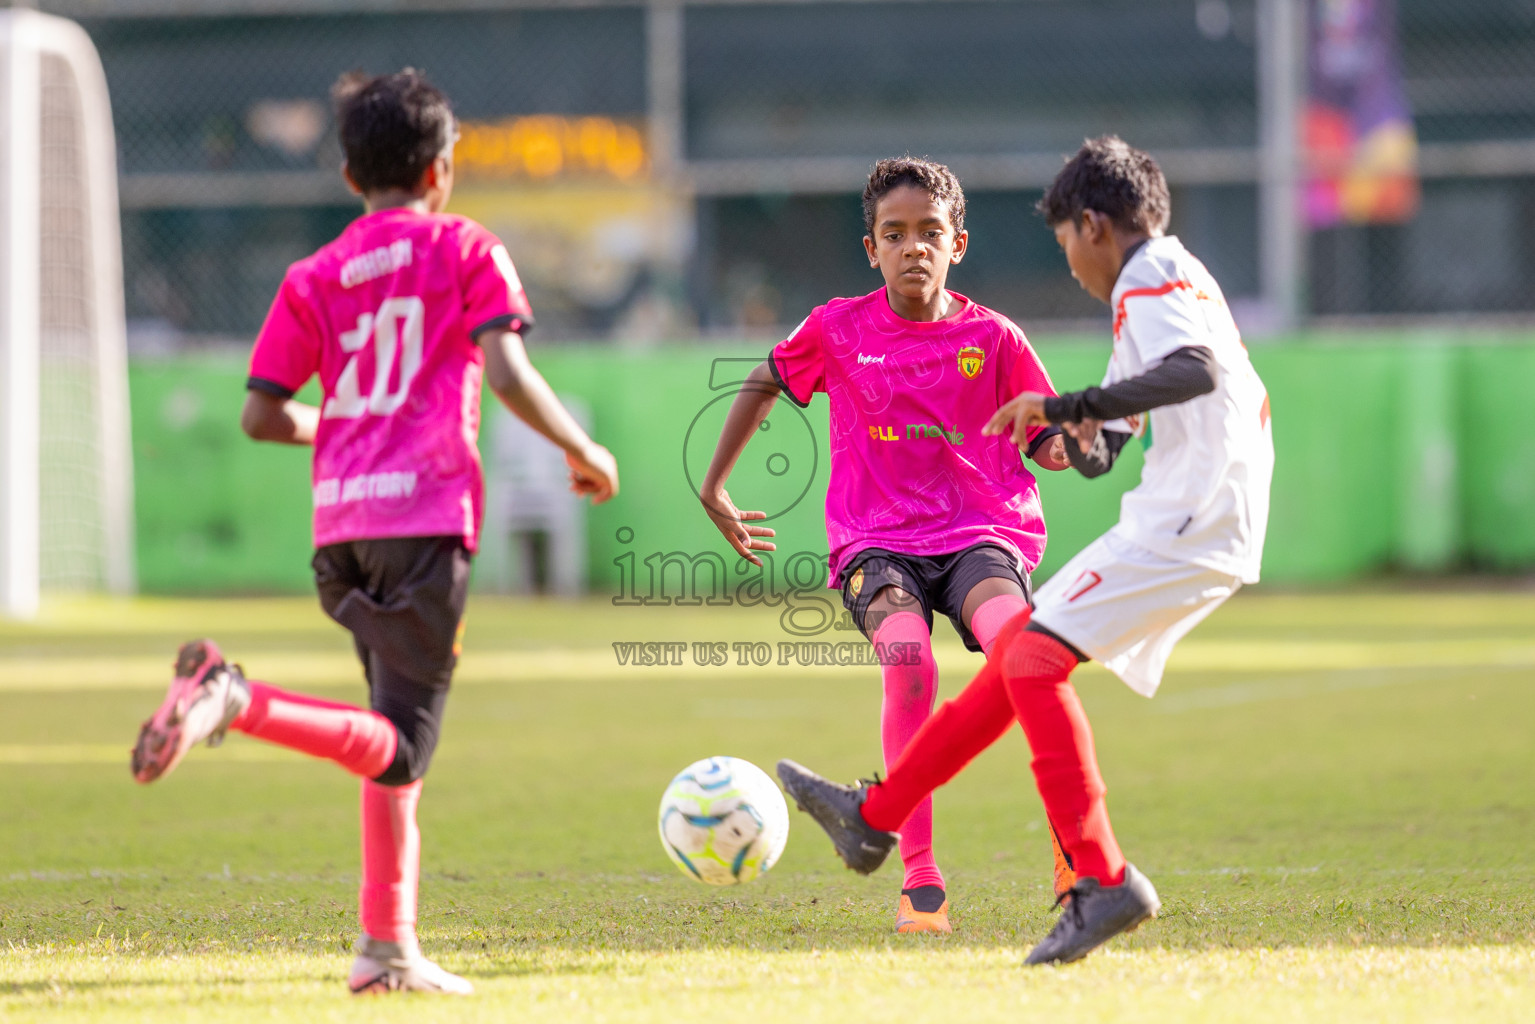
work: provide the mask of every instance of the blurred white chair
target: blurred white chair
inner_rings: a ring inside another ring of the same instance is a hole
[[[587,568],[586,541],[586,501],[569,491],[568,468],[561,450],[497,403],[490,409],[486,520],[481,555],[482,571],[488,570],[490,589],[517,594],[553,593],[562,597],[580,597],[585,591]],[[560,400],[583,427],[590,431],[590,408],[576,396],[560,395]]]

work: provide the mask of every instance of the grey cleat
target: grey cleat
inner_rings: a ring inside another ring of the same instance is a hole
[[[205,741],[211,746],[219,746],[229,727],[250,704],[252,694],[238,666],[227,664],[213,640],[199,640],[183,644],[178,653],[174,670],[175,676],[162,703],[151,718],[144,722],[132,753],[131,771],[139,783],[150,783],[170,772],[193,745]]]
[[[1160,902],[1153,884],[1132,865],[1126,864],[1124,881],[1117,886],[1104,886],[1097,879],[1081,878],[1057,901],[1063,905],[1062,914],[1053,929],[1028,955],[1024,964],[1068,963],[1079,959],[1117,934],[1131,932],[1147,919],[1155,917],[1160,909]]]
[[[468,980],[448,972],[423,956],[414,940],[400,943],[383,941],[363,933],[356,946],[357,956],[348,975],[348,987],[354,995],[407,991],[460,995],[473,995],[473,986]]]
[[[809,814],[829,835],[839,856],[849,868],[863,875],[868,875],[879,868],[898,841],[898,834],[874,829],[863,820],[860,809],[868,794],[866,783],[850,786],[828,781],[791,760],[781,760],[777,766],[777,773],[784,786],[801,810]]]

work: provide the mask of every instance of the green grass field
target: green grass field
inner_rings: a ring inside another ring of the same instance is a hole
[[[1010,735],[937,798],[937,850],[949,881],[956,935],[899,937],[891,932],[898,868],[862,880],[841,869],[823,835],[796,813],[786,856],[767,878],[736,890],[706,890],[679,875],[655,839],[654,808],[670,775],[697,757],[728,752],[767,767],[784,755],[849,779],[878,767],[876,672],[872,668],[619,667],[611,643],[626,640],[784,641],[772,611],[613,608],[473,599],[459,678],[420,813],[425,837],[420,926],[427,951],[477,984],[474,1000],[351,999],[342,985],[355,928],[357,784],[337,768],[233,735],[221,750],[195,750],[171,777],[147,788],[131,783],[126,760],[138,724],[158,702],[177,642],[210,634],[255,678],[356,702],[364,692],[346,635],[307,600],[78,602],[50,605],[39,623],[0,628],[0,1020],[837,1021],[946,1019],[957,1021],[1532,1020],[1535,1003],[1535,593],[1372,591],[1315,595],[1244,593],[1181,646],[1160,695],[1148,703],[1093,666],[1076,677],[1094,722],[1119,840],[1163,895],[1163,916],[1073,967],[1023,970],[1021,955],[1050,926],[1050,848],[1021,733]],[[944,694],[955,692],[979,663],[941,626]]]

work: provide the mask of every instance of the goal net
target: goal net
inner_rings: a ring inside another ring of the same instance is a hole
[[[113,131],[104,75],[94,46],[78,24],[29,10],[0,10],[0,611],[21,618],[35,613],[41,592],[56,590],[130,591],[134,588],[131,461],[121,256]]]

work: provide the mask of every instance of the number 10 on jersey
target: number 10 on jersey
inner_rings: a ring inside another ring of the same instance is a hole
[[[375,313],[363,313],[354,329],[341,333],[339,340],[342,350],[351,355],[336,382],[334,392],[323,406],[323,418],[352,419],[368,413],[386,417],[399,409],[408,395],[410,383],[420,369],[423,355],[424,321],[424,302],[417,296],[399,296],[386,299]],[[374,349],[374,377],[370,391],[364,396],[359,378],[359,355],[371,339]],[[389,386],[397,358],[399,362],[398,382],[392,390]]]

